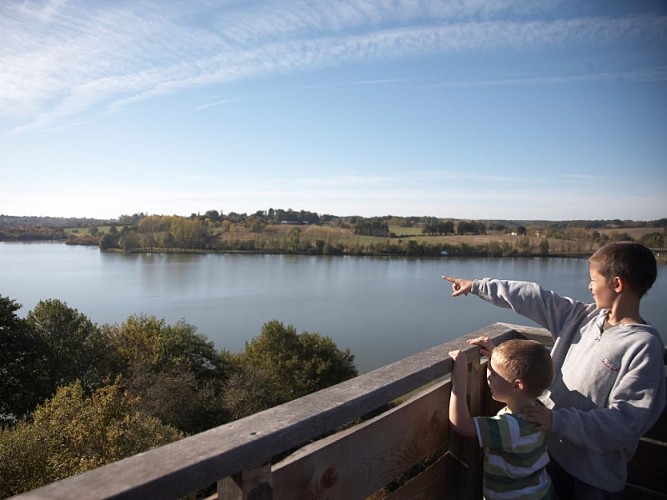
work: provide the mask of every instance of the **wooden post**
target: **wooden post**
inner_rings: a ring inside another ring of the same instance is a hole
[[[248,468],[223,479],[218,482],[218,498],[221,500],[272,500],[273,496],[273,492],[271,474],[271,463],[255,468]]]
[[[480,365],[480,358],[479,349],[474,349],[472,352],[468,351],[468,355],[471,362],[471,366],[468,385],[470,398],[469,403],[470,413],[472,417],[483,415],[485,404],[484,398],[486,385],[486,365]],[[482,498],[482,479],[483,457],[483,450],[479,445],[476,438],[474,438],[474,445],[470,451],[469,460],[469,469],[470,495],[466,498]]]
[[[478,442],[477,438],[464,437],[453,431],[450,434],[449,448],[450,454],[448,466],[448,472],[449,492],[453,489],[457,492],[456,498],[482,498],[482,469],[483,451]],[[467,403],[472,417],[482,415],[484,388],[486,383],[485,366],[480,366],[479,348],[471,348],[466,351],[470,363],[467,378]]]

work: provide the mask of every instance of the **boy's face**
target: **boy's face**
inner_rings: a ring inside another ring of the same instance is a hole
[[[591,280],[588,287],[592,294],[597,307],[603,309],[608,309],[612,307],[613,302],[617,295],[611,283],[611,280],[608,280],[600,273],[595,265],[589,265],[590,280]]]
[[[514,383],[508,380],[504,367],[503,358],[496,356],[492,355],[487,366],[487,382],[493,398],[495,400],[503,403],[507,403],[514,390]]]

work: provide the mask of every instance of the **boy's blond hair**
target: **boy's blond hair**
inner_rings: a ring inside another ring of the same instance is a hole
[[[554,370],[551,356],[545,347],[537,341],[524,339],[514,339],[503,342],[492,350],[492,358],[498,358],[504,368],[504,373],[509,381],[521,380],[525,386],[526,393],[532,397],[538,397],[552,383],[554,376]]]
[[[657,277],[657,263],[652,251],[640,243],[632,242],[614,242],[603,246],[590,257],[589,262],[603,276],[608,280],[619,276],[633,290],[641,297],[650,289]]]

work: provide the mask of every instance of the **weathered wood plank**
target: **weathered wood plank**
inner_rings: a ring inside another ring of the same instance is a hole
[[[476,439],[462,436],[453,431],[450,433],[449,452],[465,466],[465,478],[459,479],[459,494],[461,498],[481,498],[481,472],[483,452]],[[486,406],[483,397],[485,393],[486,379],[485,375],[486,364],[480,364],[479,350],[475,349],[468,352],[470,362],[468,373],[467,393],[470,416],[481,416]]]
[[[248,468],[227,477],[218,482],[218,498],[226,500],[271,500],[273,496],[271,469],[271,464],[268,463],[256,468]]]
[[[452,370],[448,352],[454,349],[466,348],[466,339],[486,334],[496,342],[513,337],[525,327],[498,323],[440,345],[337,385],[299,399],[181,440],[23,494],[19,498],[26,499],[177,498],[257,464],[270,462],[273,457],[310,441],[426,384],[446,375]]]
[[[471,488],[465,488],[465,484],[469,476],[469,467],[459,459],[453,453],[449,452],[445,455],[447,456],[446,465],[445,494],[442,498],[457,500],[461,498],[467,499],[469,497],[464,496],[465,492]],[[449,441],[456,436],[452,433]]]
[[[295,498],[316,499],[364,498],[426,459],[446,443],[448,432],[448,417],[447,410],[451,384],[441,382],[397,407],[359,425],[323,439],[303,448],[273,467],[274,498],[290,500]]]
[[[447,498],[455,499],[460,498],[453,491],[451,496],[447,497],[447,471],[449,455],[445,454],[437,460],[426,469],[397,490],[386,496],[384,500],[433,500]]]
[[[494,326],[507,328],[516,332],[514,338],[524,338],[538,341],[546,346],[550,347],[554,344],[553,338],[548,330],[540,327],[524,326],[520,326],[507,323],[494,323]]]

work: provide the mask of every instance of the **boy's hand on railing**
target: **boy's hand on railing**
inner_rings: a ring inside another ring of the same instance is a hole
[[[473,283],[473,281],[460,278],[456,278],[448,276],[442,276],[443,279],[452,283],[453,297],[457,297],[461,295],[466,295],[471,292]]]
[[[488,336],[482,336],[467,340],[467,343],[471,345],[476,345],[480,347],[480,354],[484,356],[491,357],[491,354],[494,348],[494,344],[493,343]]]
[[[534,423],[533,430],[540,431],[550,432],[552,428],[552,411],[548,408],[540,404],[538,405],[533,405],[524,407],[519,411],[526,421]]]
[[[456,350],[449,352],[449,354],[453,361],[452,376],[456,379],[461,379],[465,380],[467,373],[468,358],[466,352],[462,350]]]

